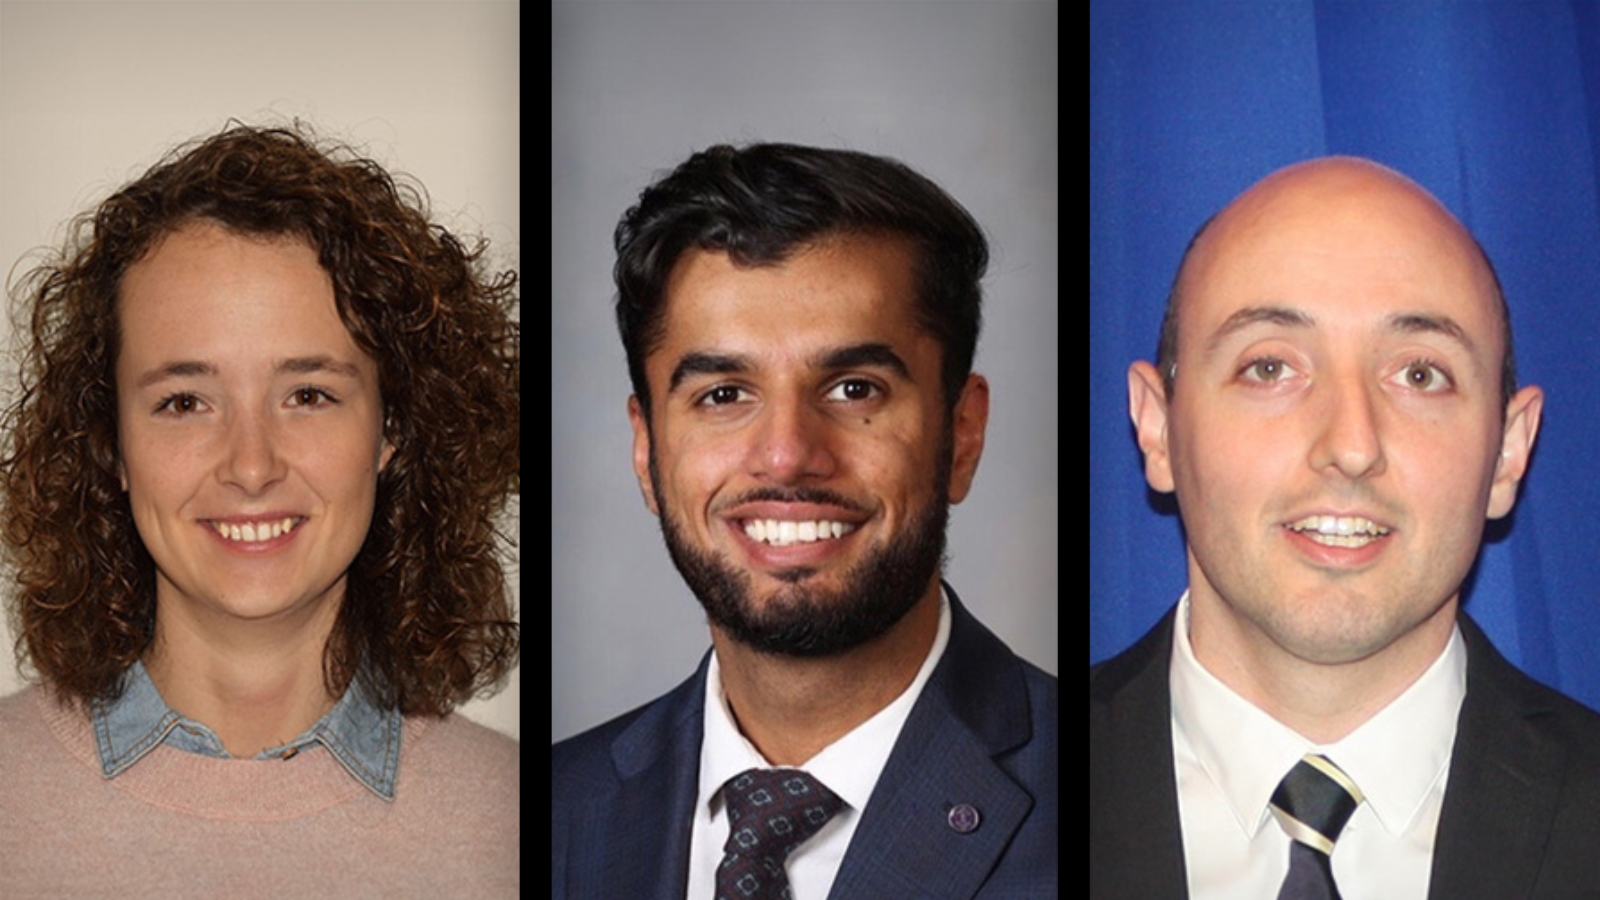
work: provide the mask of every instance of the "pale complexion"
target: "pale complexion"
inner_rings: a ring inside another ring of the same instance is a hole
[[[911,256],[899,240],[855,237],[827,241],[774,266],[740,268],[723,253],[692,250],[679,261],[668,282],[664,340],[646,362],[654,403],[648,426],[637,396],[628,403],[634,434],[634,467],[649,509],[672,520],[688,541],[750,577],[756,606],[779,603],[793,585],[775,574],[801,566],[814,570],[800,585],[837,589],[851,565],[907,528],[908,521],[931,503],[944,411],[939,376],[941,346],[912,319]],[[760,652],[711,627],[729,705],[744,735],[775,765],[799,765],[882,709],[908,687],[931,647],[937,629],[940,586],[935,571],[911,611],[879,638],[836,656],[803,658]],[[988,409],[988,383],[975,374],[968,378],[956,407],[948,502],[966,498],[981,454]],[[744,518],[850,518],[855,528],[841,540],[776,548],[752,543],[742,529]],[[849,501],[850,511],[801,504],[741,503],[739,498],[761,488],[826,490]],[[686,359],[699,361],[673,385],[673,375]],[[839,352],[866,347],[886,349],[902,366],[895,365],[881,352]],[[649,466],[653,450],[661,483],[654,483]]]
[[[169,706],[215,731],[231,755],[246,758],[297,736],[328,711],[336,700],[323,684],[323,650],[344,596],[347,571],[370,526],[377,475],[394,451],[384,440],[376,364],[355,343],[335,312],[332,282],[303,240],[244,237],[202,220],[165,237],[124,275],[119,298],[121,338],[116,372],[122,478],[137,526],[156,567],[156,630],[144,663]]]
[[[1170,399],[1154,366],[1140,361],[1129,370],[1130,410],[1152,488],[1177,494],[1188,542],[1191,641],[1199,663],[1241,695],[1310,740],[1328,744],[1346,735],[1398,696],[1438,658],[1453,631],[1462,584],[1478,552],[1484,521],[1510,512],[1537,433],[1543,398],[1538,387],[1523,388],[1502,407],[1501,366],[1505,346],[1490,273],[1466,231],[1436,200],[1396,173],[1364,161],[1330,158],[1288,168],[1263,180],[1223,210],[1197,243],[1179,278],[1177,375]]]

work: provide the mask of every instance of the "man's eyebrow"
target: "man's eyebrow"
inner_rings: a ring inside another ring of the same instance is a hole
[[[1207,344],[1206,355],[1210,356],[1227,337],[1248,327],[1259,324],[1269,324],[1297,328],[1310,328],[1316,324],[1311,316],[1302,311],[1286,307],[1274,306],[1265,307],[1245,307],[1230,315],[1213,334]]]
[[[906,381],[912,380],[909,368],[902,358],[885,343],[862,343],[823,351],[813,357],[810,364],[814,367],[827,371],[857,368],[884,368]],[[684,355],[675,366],[669,380],[668,394],[674,392],[689,376],[709,374],[746,374],[756,369],[753,361],[745,355],[697,351]]]
[[[828,371],[858,368],[879,368],[888,370],[907,382],[913,380],[908,367],[902,358],[885,343],[864,343],[827,351],[814,360],[817,367]]]
[[[1411,312],[1394,314],[1388,317],[1386,324],[1391,331],[1402,333],[1437,333],[1455,340],[1470,354],[1475,354],[1477,349],[1475,343],[1462,326],[1449,316],[1440,314]]]
[[[1286,307],[1244,307],[1228,317],[1212,336],[1207,346],[1207,354],[1211,353],[1229,336],[1250,326],[1264,323],[1296,328],[1309,328],[1316,324],[1313,318],[1302,311]],[[1402,312],[1389,315],[1384,322],[1386,330],[1400,334],[1435,333],[1453,339],[1470,353],[1476,352],[1476,344],[1462,326],[1448,315],[1422,312]]]
[[[703,352],[691,352],[682,357],[674,368],[669,381],[669,394],[677,390],[683,381],[691,375],[714,374],[740,374],[750,372],[753,367],[748,357],[740,355]]]

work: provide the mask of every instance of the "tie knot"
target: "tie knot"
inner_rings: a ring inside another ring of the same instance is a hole
[[[731,833],[724,850],[749,858],[767,858],[782,862],[794,848],[812,836],[842,808],[844,802],[814,777],[798,769],[750,769],[732,778],[723,787],[723,797],[731,825]]]
[[[1360,791],[1345,773],[1324,756],[1309,753],[1291,769],[1274,792],[1271,802],[1274,815],[1291,838],[1330,856],[1341,832],[1364,798]]]

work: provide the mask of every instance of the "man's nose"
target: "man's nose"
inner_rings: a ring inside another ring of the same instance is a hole
[[[1323,402],[1313,406],[1315,436],[1309,462],[1318,471],[1335,470],[1349,478],[1367,478],[1381,473],[1385,467],[1380,401],[1376,394],[1379,386],[1366,384],[1360,377],[1329,378],[1319,386]]]
[[[761,413],[754,431],[749,462],[752,475],[779,483],[797,483],[808,479],[825,478],[833,474],[835,459],[829,445],[831,430],[827,416],[802,399],[781,398],[769,401]]]

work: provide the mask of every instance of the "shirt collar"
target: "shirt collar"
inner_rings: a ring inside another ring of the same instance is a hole
[[[1205,669],[1195,657],[1188,637],[1189,597],[1184,593],[1174,625],[1173,650],[1169,674],[1175,729],[1224,796],[1240,827],[1252,837],[1268,818],[1270,797],[1285,773],[1307,752],[1324,753],[1346,772],[1360,789],[1384,828],[1394,835],[1403,833],[1435,784],[1447,775],[1460,707],[1466,693],[1466,648],[1457,627],[1437,660],[1396,699],[1340,741],[1326,746],[1311,742],[1244,699]]]
[[[139,761],[155,747],[164,743],[179,750],[222,759],[232,758],[214,732],[204,724],[185,717],[168,706],[142,663],[136,661],[125,674],[122,696],[112,701],[96,700],[90,712],[104,776],[113,779]],[[403,718],[397,709],[378,706],[356,679],[327,714],[296,738],[284,744],[264,750],[254,760],[290,759],[313,744],[322,744],[354,779],[386,801],[394,801]]]
[[[948,597],[941,584],[939,623],[933,643],[914,680],[900,696],[866,721],[818,753],[801,767],[819,780],[853,809],[864,810],[903,726],[948,644],[953,620]],[[697,802],[699,810],[711,809],[713,816],[720,814],[720,806],[713,804],[725,782],[749,768],[772,769],[772,765],[741,732],[728,705],[721,681],[719,660],[713,650],[709,661],[703,721],[704,736],[702,744]]]

